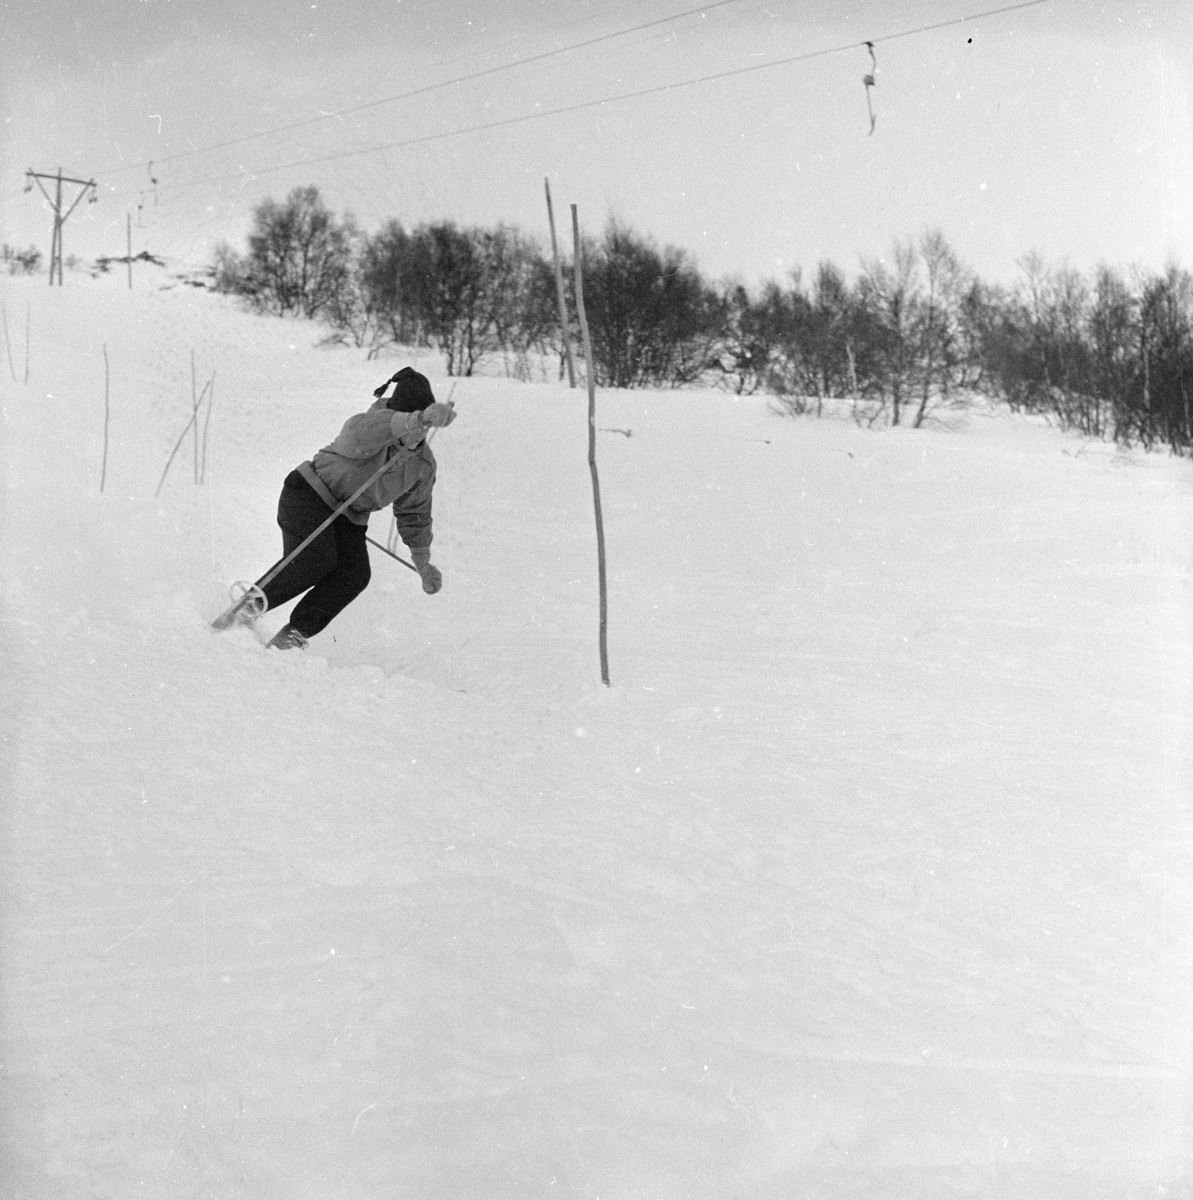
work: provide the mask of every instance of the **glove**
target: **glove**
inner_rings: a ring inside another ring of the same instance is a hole
[[[437,567],[428,562],[417,566],[422,582],[424,592],[428,594],[435,594],[441,590],[443,582],[442,574]]]
[[[446,403],[434,402],[420,412],[419,418],[420,423],[426,426],[444,427],[450,424],[455,418],[454,402],[450,401]]]

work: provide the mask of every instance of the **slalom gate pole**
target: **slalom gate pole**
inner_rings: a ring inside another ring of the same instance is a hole
[[[602,682],[610,687],[607,645],[607,586],[605,544],[599,482],[595,448],[595,382],[593,353],[583,291],[583,247],[579,229],[577,205],[571,204],[574,244],[574,270],[576,307],[585,352],[585,370],[588,398],[588,460],[591,478],[598,554],[599,614],[599,657]]]
[[[256,581],[255,587],[262,588],[275,577],[300,553],[341,515],[386,471],[397,461],[397,455],[388,460],[324,521],[293,550]],[[250,593],[246,590],[216,621],[217,627],[220,620],[231,616],[243,606]]]

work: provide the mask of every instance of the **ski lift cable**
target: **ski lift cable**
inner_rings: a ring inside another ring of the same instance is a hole
[[[453,129],[315,157],[248,169],[243,167],[232,173],[208,176],[178,183],[161,183],[163,190],[180,191],[204,184],[241,180],[292,168],[313,166],[405,147],[424,144],[473,133],[495,130],[549,117],[569,114],[626,100],[649,96],[821,58],[945,28],[1043,5],[1053,0],[1020,0],[1020,2],[885,35],[760,63],[577,103]]]
[[[338,110],[326,112],[294,122],[149,161],[151,175],[154,163],[163,164],[222,149],[387,105],[539,62],[679,20],[686,17],[715,10],[742,1],[738,0],[717,0],[711,3],[530,56],[526,58],[492,67]],[[110,175],[127,170],[138,169],[146,164],[142,161],[106,169],[104,173]]]

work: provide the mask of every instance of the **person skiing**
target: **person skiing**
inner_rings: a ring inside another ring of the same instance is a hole
[[[371,574],[366,539],[369,514],[391,505],[399,535],[408,548],[426,594],[436,594],[442,587],[442,573],[429,561],[432,538],[432,492],[436,477],[436,461],[426,441],[429,430],[449,425],[456,415],[453,404],[436,402],[428,379],[407,365],[374,391],[375,400],[368,410],[349,418],[334,441],[288,474],[281,490],[277,519],[283,538],[283,561],[380,470],[381,474],[336,518],[276,574],[263,575],[264,583],[250,585],[234,605],[212,624],[218,631],[236,624],[251,624],[261,615],[306,592],[268,646],[279,649],[302,648],[366,588]],[[383,398],[391,383],[394,391],[387,399]]]

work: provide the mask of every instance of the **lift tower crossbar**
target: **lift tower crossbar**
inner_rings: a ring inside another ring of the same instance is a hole
[[[45,197],[54,215],[50,263],[49,284],[53,286],[56,270],[59,286],[63,284],[62,241],[62,227],[82,199],[90,193],[90,202],[95,203],[97,185],[94,179],[84,180],[64,176],[60,167],[55,174],[41,173],[28,169],[26,191],[31,190],[34,182]],[[79,190],[69,207],[63,210],[63,183],[79,186]],[[43,184],[43,180],[55,182],[54,194],[52,197]]]

